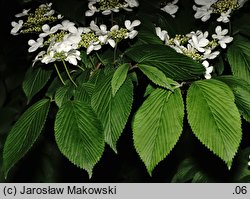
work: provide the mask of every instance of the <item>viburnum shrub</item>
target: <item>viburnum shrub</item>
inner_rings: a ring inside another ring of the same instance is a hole
[[[90,0],[82,10],[85,21],[74,21],[59,13],[52,3],[45,2],[37,7],[28,8],[15,15],[16,19],[12,23],[11,35],[28,35],[28,51],[33,58],[22,85],[27,98],[27,108],[14,124],[7,137],[3,151],[3,169],[6,177],[8,172],[29,150],[42,132],[49,114],[53,118],[54,124],[55,141],[62,154],[75,165],[87,171],[91,178],[94,167],[102,157],[105,147],[110,147],[118,154],[117,143],[126,126],[130,126],[133,133],[133,141],[135,149],[151,175],[156,166],[171,153],[186,128],[191,127],[192,132],[204,146],[211,151],[211,155],[217,155],[229,170],[234,163],[235,156],[242,156],[244,170],[248,167],[249,149],[240,149],[240,142],[245,139],[242,132],[242,122],[250,122],[250,26],[247,20],[249,4],[246,0],[176,0],[172,1],[128,0]],[[182,174],[196,168],[192,158],[186,158],[181,162],[173,181],[178,181]],[[201,171],[191,172],[192,178]]]

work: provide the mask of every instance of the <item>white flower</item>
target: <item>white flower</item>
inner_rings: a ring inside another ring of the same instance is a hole
[[[219,22],[228,23],[230,20],[229,21],[231,10],[230,8],[226,13],[223,13],[222,11],[221,16],[216,20]]]
[[[134,27],[138,26],[142,23],[138,20],[134,20],[131,24],[131,21],[130,20],[126,20],[125,22],[125,26],[127,30],[132,31],[134,30]]]
[[[33,61],[32,68],[34,66],[36,62],[42,60],[43,57],[46,53],[46,51],[43,51],[39,52]]]
[[[139,5],[139,4],[137,0],[125,0],[128,4],[129,7],[138,7]]]
[[[209,19],[212,12],[212,9],[211,8],[206,6],[198,7],[197,8],[194,4],[193,8],[196,12],[194,16],[196,19],[202,18],[200,19],[204,22],[205,22]]]
[[[25,10],[27,9],[23,9],[22,13],[19,13],[14,16],[18,18],[20,17],[27,16],[29,11],[31,10],[29,9]]]
[[[211,74],[213,71],[213,66],[209,66],[209,62],[205,60],[205,61],[202,62],[202,64],[205,68],[206,69],[204,77],[207,79],[211,79]]]
[[[218,1],[219,0],[195,0],[195,3],[198,5],[210,7],[211,5]]]
[[[90,10],[88,10],[85,12],[85,16],[92,16],[96,13],[94,12],[99,12],[99,10],[93,5],[97,2],[95,1],[91,2],[89,2],[88,7]]]
[[[37,50],[39,48],[43,47],[43,43],[44,39],[42,38],[38,38],[36,41],[31,39],[31,40],[28,41],[28,44],[30,45],[30,49],[29,47],[28,52],[33,52]]]
[[[97,50],[101,49],[101,44],[100,46],[99,41],[95,42],[94,42],[89,45],[87,49],[87,54],[91,54],[89,53],[93,51],[93,50]]]
[[[41,62],[47,64],[51,63],[56,61],[56,58],[54,58],[55,52],[53,51],[48,52],[50,53],[44,54],[46,55],[42,57]]]
[[[240,8],[244,5],[246,1],[249,1],[247,0],[238,0],[238,3]]]
[[[13,22],[15,21],[11,22],[12,27],[13,27],[11,31],[12,36],[13,35],[17,35],[18,33],[17,32],[22,28],[23,24],[23,20],[19,20],[18,22]]]
[[[62,19],[64,16],[60,14],[58,14],[57,17],[57,19]]]
[[[58,31],[61,26],[62,25],[58,25],[60,24],[53,26],[51,29],[50,26],[48,24],[44,24],[42,27],[43,33],[41,33],[40,32],[39,37],[45,37],[51,34],[53,34]]]
[[[74,51],[71,51],[68,53],[66,59],[65,57],[65,61],[68,61],[70,64],[77,65],[77,60],[81,60],[80,55],[80,51],[76,50],[72,50]]]
[[[213,33],[212,38],[217,39],[219,44],[220,44],[221,48],[225,49],[227,45],[226,44],[231,42],[233,41],[233,37],[232,37],[225,35],[229,32],[228,31],[227,29],[222,30],[221,26],[217,26],[215,30],[216,34],[214,34]]]
[[[179,1],[177,0],[172,1],[174,2],[169,3],[165,6],[162,8],[160,9],[163,11],[169,14],[173,17],[175,17],[175,15],[174,15],[178,10],[179,7],[176,5],[175,4]]]
[[[60,30],[64,30],[72,32],[73,30],[73,32],[76,31],[77,28],[75,27],[75,23],[72,22],[68,20],[63,20],[65,21],[61,21],[63,22],[58,26]]]
[[[108,27],[104,24],[100,25],[100,27],[98,27],[98,24],[97,26],[93,20],[92,20],[90,24],[90,29],[94,31],[95,32],[97,36],[104,35],[106,35],[108,33],[107,28]]]
[[[209,59],[214,59],[218,56],[220,52],[218,51],[214,51],[213,53],[211,49],[206,49],[203,55],[202,60]]]
[[[192,35],[191,39],[188,42],[196,49],[200,52],[205,52],[205,48],[203,47],[206,47],[208,45],[209,41],[210,40],[206,39],[208,35],[208,34],[207,30],[204,34],[202,32],[198,32],[198,36],[196,33],[196,35]]]
[[[161,28],[160,27],[156,27],[155,29],[156,31],[156,35],[163,41],[167,40],[168,41],[170,37],[169,36],[167,31],[165,30],[161,30]]]
[[[127,39],[128,38],[132,39],[137,36],[138,32],[139,31],[133,30],[127,33],[126,34],[124,38]]]

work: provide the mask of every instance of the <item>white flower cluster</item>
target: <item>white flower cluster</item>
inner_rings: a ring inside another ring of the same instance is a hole
[[[250,168],[250,154],[249,157],[248,165]]]
[[[247,0],[195,0],[196,5],[193,6],[193,8],[196,12],[194,16],[196,19],[200,19],[199,18],[204,22],[206,22],[210,17],[212,13],[218,14],[220,15],[217,19],[218,22],[228,23],[230,21],[229,17],[230,18],[232,11],[238,9],[242,7]]]
[[[57,61],[66,61],[74,65],[77,65],[77,61],[81,59],[79,48],[86,48],[87,54],[91,53],[93,50],[97,50],[101,49],[102,45],[109,44],[113,47],[119,42],[123,39],[127,39],[128,38],[132,39],[136,36],[138,32],[134,28],[140,24],[140,20],[136,20],[132,22],[128,20],[125,21],[125,28],[121,28],[117,25],[113,26],[109,31],[104,24],[97,26],[92,20],[89,27],[76,27],[74,23],[68,20],[64,20],[61,24],[58,24],[52,27],[47,24],[43,25],[42,28],[43,32],[39,34],[39,37],[36,41],[32,39],[28,41],[29,46],[30,44],[29,52],[33,52],[40,48],[46,47],[48,49],[40,51],[33,62],[40,61],[46,64]]]
[[[89,0],[88,7],[90,9],[85,12],[85,16],[92,16],[96,13],[100,12],[104,15],[108,15],[112,13],[113,12],[119,12],[121,8],[127,11],[132,11],[132,8],[140,6],[137,0]]]
[[[160,27],[156,27],[156,32],[157,36],[169,46],[174,49],[179,53],[183,54],[192,58],[202,63],[206,70],[204,75],[206,79],[210,79],[213,71],[213,66],[210,66],[208,59],[209,60],[215,59],[218,56],[220,52],[217,50],[219,46],[224,49],[226,48],[227,44],[231,42],[233,38],[227,35],[228,31],[227,29],[222,30],[221,26],[217,26],[215,30],[215,35],[214,33],[209,41],[208,37],[209,35],[207,31],[203,32],[199,30],[195,32],[193,31],[188,34],[184,35],[177,35],[173,38],[170,38],[167,31],[163,29],[162,31]]]
[[[179,8],[176,4],[178,3],[178,0],[174,0],[173,2],[168,3],[161,8],[161,10],[169,14],[174,18],[175,17],[175,13],[177,12]]]
[[[27,17],[27,19],[25,23],[24,20],[20,19],[18,22],[12,21],[14,22],[11,22],[12,27],[11,34],[16,35],[20,33],[24,33],[39,32],[41,31],[41,24],[47,23],[51,23],[63,18],[63,16],[59,14],[56,15],[56,11],[51,8],[52,4],[53,3],[48,3],[50,4],[42,4],[36,9],[34,13],[30,13],[30,10],[32,9],[23,9],[23,11],[22,12],[15,15],[15,17],[19,18],[22,17]]]
[[[138,20],[131,21],[127,19],[124,23],[125,28],[115,25],[109,29],[103,24],[99,26],[92,20],[89,27],[78,27],[72,22],[68,20],[64,20],[58,24],[51,26],[51,23],[55,24],[55,19],[54,15],[55,11],[51,9],[51,4],[42,4],[39,8],[35,10],[35,13],[29,13],[29,10],[23,10],[23,12],[16,15],[18,17],[28,16],[27,22],[21,21],[17,23],[11,22],[14,26],[10,33],[16,35],[23,25],[25,30],[19,31],[22,33],[38,33],[39,37],[35,40],[31,38],[28,42],[29,46],[28,52],[34,52],[39,49],[43,49],[37,54],[33,64],[38,61],[46,64],[58,61],[66,61],[75,66],[80,59],[81,61],[80,53],[80,49],[85,48],[88,55],[93,51],[99,50],[104,45],[108,44],[114,48],[122,39],[133,39],[139,32],[134,28],[142,23]],[[57,20],[63,18],[59,14],[56,18]],[[132,3],[132,1],[128,1],[126,2]]]

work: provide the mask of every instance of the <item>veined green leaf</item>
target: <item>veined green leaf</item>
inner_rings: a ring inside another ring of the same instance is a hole
[[[178,83],[169,78],[166,77],[164,73],[157,68],[155,67],[150,66],[143,64],[138,64],[138,68],[154,83],[159,86],[166,88],[170,90],[173,90],[171,85],[178,85]]]
[[[232,90],[235,96],[235,103],[243,116],[249,123],[250,121],[250,84],[247,82],[241,79],[234,76],[221,76],[216,79],[218,79],[221,81],[222,81],[228,85]]]
[[[126,79],[129,68],[130,65],[127,63],[120,65],[116,70],[113,76],[111,83],[112,89],[112,91],[113,97],[119,89]]]
[[[249,83],[250,83],[250,42],[236,40],[233,43],[229,48],[227,53],[227,57],[231,68],[234,75],[242,79],[243,79]]]
[[[175,50],[165,45],[155,44],[145,44],[132,47],[126,51],[126,55],[136,62],[140,64],[148,65],[153,67],[157,67],[161,71],[169,78],[176,80],[188,80],[197,78],[203,75],[204,71],[204,67],[199,63],[184,55],[176,52]]]
[[[91,97],[93,93],[94,87],[94,85],[89,83],[83,83],[83,84],[77,87],[74,94],[74,100],[80,101],[84,101],[88,103],[92,102],[91,101]]]
[[[228,86],[224,83],[220,81],[216,80],[201,80],[193,83],[190,87],[188,91],[187,98],[187,104],[188,120],[191,127],[194,133],[202,143],[212,151],[224,161],[225,161],[229,168],[231,169],[232,161],[237,151],[242,137],[241,126],[241,120],[240,115],[236,106],[234,102],[234,96],[232,92]]]
[[[170,152],[173,148],[177,142],[181,134],[183,125],[184,109],[183,99],[179,88],[173,92],[158,88],[150,94],[150,95],[139,109],[135,115],[132,127],[133,127],[133,133],[134,143],[136,150],[145,164],[150,175],[157,164],[165,158]]]
[[[39,101],[26,110],[18,120],[13,127],[10,132],[7,138],[4,146],[3,157],[3,169],[6,177],[8,172],[28,151],[32,146],[40,134],[44,126],[49,109],[50,105],[50,100],[44,99]]]
[[[34,95],[40,91],[45,85],[50,78],[51,74],[52,74],[52,70],[45,70],[41,68],[31,68],[27,71],[23,84],[23,89],[28,99],[28,101],[30,101]]]
[[[116,144],[125,126],[129,116],[132,107],[133,95],[133,86],[132,81],[128,77],[117,92],[115,96],[112,95],[111,82],[114,73],[111,73],[106,76],[103,76],[98,79],[93,95],[92,94],[91,104],[93,108],[97,114],[99,118],[102,123],[104,129],[105,141],[110,145],[112,149],[116,152]]]
[[[73,90],[72,86],[66,85],[61,87],[56,91],[55,96],[55,101],[58,107],[62,106],[62,104],[63,104],[70,100],[73,95]]]
[[[79,101],[69,101],[60,107],[56,117],[55,126],[55,138],[58,146],[61,152],[74,164],[87,171],[90,177],[91,177],[94,165],[98,162],[104,150],[104,137],[101,124],[91,106],[83,102]]]

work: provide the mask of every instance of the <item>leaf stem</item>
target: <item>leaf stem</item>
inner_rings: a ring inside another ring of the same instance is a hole
[[[76,83],[75,83],[70,74],[68,69],[64,60],[62,60],[64,67],[69,78],[72,83],[73,83],[75,87],[77,87]]]
[[[58,76],[63,85],[66,85],[61,75],[55,62],[54,61],[54,66],[56,70]]]

